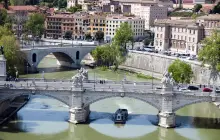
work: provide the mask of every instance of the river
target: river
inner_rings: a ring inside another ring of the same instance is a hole
[[[152,124],[157,121],[157,116],[158,110],[146,103],[135,99],[123,98],[113,98],[102,100],[92,104],[90,107],[91,110],[90,119],[93,120],[90,124],[82,124],[74,125],[67,122],[69,116],[68,111],[68,107],[62,103],[54,99],[48,97],[37,95],[33,95],[27,105],[20,110],[15,118],[0,128],[0,140],[40,140],[38,139],[47,140],[117,140],[121,139],[130,140],[203,140],[219,140],[220,136],[220,111],[217,107],[210,103],[201,103],[187,106],[181,109],[176,112],[176,121],[181,124],[181,126],[173,129],[165,129]],[[76,72],[76,70],[62,69],[56,67],[56,61],[50,58],[46,58],[39,64],[40,72],[45,71],[45,78],[62,78],[66,79],[72,77]],[[97,69],[89,69],[89,78],[99,78],[117,80],[121,80],[124,76],[124,72],[120,71],[116,73],[109,71],[101,71]],[[115,125],[111,118],[112,114],[119,108],[127,108],[130,114],[129,119],[125,125]],[[146,80],[137,78],[135,74],[127,73],[126,71],[126,76],[127,80],[142,81]],[[24,75],[21,77],[41,77],[41,74],[30,74],[28,75]]]

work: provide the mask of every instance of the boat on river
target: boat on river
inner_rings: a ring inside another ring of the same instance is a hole
[[[128,116],[128,110],[126,109],[119,109],[115,112],[114,117],[114,121],[115,123],[119,123],[123,124],[126,123]]]

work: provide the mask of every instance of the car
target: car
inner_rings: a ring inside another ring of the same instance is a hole
[[[180,88],[179,91],[190,91],[188,88],[184,87],[185,88]]]
[[[212,89],[208,88],[203,88],[203,92],[212,92]]]
[[[188,86],[188,89],[191,90],[199,90],[199,88],[195,86]]]

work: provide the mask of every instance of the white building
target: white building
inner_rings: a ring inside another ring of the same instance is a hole
[[[160,1],[148,0],[111,0],[114,1],[118,1],[121,6],[122,11],[124,11],[123,9],[123,5],[127,5],[126,6],[130,5],[130,13],[142,18],[145,19],[145,28],[146,30],[150,30],[153,25],[155,19],[165,19],[167,18],[167,14],[168,6],[171,7],[172,4],[168,4],[170,3],[165,1],[164,2]],[[162,6],[165,5],[167,6]]]
[[[121,23],[128,22],[129,26],[130,24],[133,31],[134,35],[133,37],[136,38],[143,37],[144,35],[144,27],[145,23],[144,19],[142,19],[138,17],[128,17],[121,15],[110,15],[106,17],[106,25],[105,40],[109,40],[109,41],[113,39],[113,38],[116,33],[117,28],[119,28]]]
[[[76,6],[77,0],[67,0],[67,8],[71,8],[70,7]]]
[[[205,37],[208,36],[210,36],[211,35],[213,30],[216,29],[216,30],[220,30],[220,14],[210,14],[208,15],[202,16],[197,18],[197,23],[199,23],[199,25],[204,26],[204,33]]]
[[[196,55],[201,46],[200,42],[204,37],[203,30],[204,28],[198,24],[193,20],[175,20],[166,19],[162,20],[156,20],[155,23],[155,28],[154,45],[157,50],[164,51],[171,51],[179,53],[187,53],[191,54]]]

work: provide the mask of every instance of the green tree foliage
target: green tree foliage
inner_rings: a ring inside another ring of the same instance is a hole
[[[146,40],[145,38],[143,42],[145,46],[148,46],[152,41],[153,40],[146,38]]]
[[[174,79],[177,83],[190,83],[190,82],[193,77],[193,72],[191,67],[190,64],[188,64],[178,59],[176,60],[169,66],[168,71],[168,72],[172,73],[172,75]]]
[[[115,44],[120,46],[124,48],[125,50],[126,48],[126,44],[130,41],[132,40],[133,36],[133,32],[130,25],[126,22],[119,25],[121,26],[116,30],[116,33],[114,37],[114,42]]]
[[[117,29],[116,34],[114,38],[112,43],[104,46],[97,47],[92,53],[92,55],[96,61],[98,65],[105,66],[109,66],[113,65],[115,70],[117,70],[118,66],[123,63],[126,59],[127,56],[126,43],[132,41],[133,37],[133,33],[131,28],[129,24],[127,23],[122,23],[119,29]],[[103,32],[100,38],[99,36],[98,38],[103,39],[104,35]],[[99,34],[96,34],[96,40],[98,35]]]
[[[28,3],[28,0],[10,0],[10,5],[16,6],[17,5],[24,5]]]
[[[66,31],[64,37],[66,39],[71,39],[72,37],[72,31]]]
[[[35,37],[37,36],[40,37],[43,35],[44,31],[44,20],[45,20],[43,15],[38,13],[34,13],[32,14],[31,14],[28,20],[25,25],[26,30],[30,33]]]
[[[4,46],[4,55],[7,61],[7,71],[10,75],[15,76],[15,66],[18,70],[20,74],[21,73],[23,72],[23,60],[22,56],[25,56],[18,50],[20,50],[19,45],[18,45],[14,36],[10,30],[8,30],[8,28],[1,26],[0,27],[0,45],[3,46]]]
[[[85,35],[85,39],[88,40],[92,39],[92,37],[90,33],[86,33]]]
[[[82,6],[81,5],[78,5],[71,7],[68,9],[66,10],[72,13],[74,13],[78,11],[82,10]]]
[[[199,12],[202,7],[202,5],[200,4],[196,4],[193,9],[194,12]]]
[[[211,69],[211,72],[216,75],[213,76],[216,78],[218,77],[218,71],[220,71],[220,32],[216,31],[213,31],[212,35],[209,37],[205,38],[202,42],[203,46],[201,50],[199,52],[198,57],[201,62],[202,60],[203,65],[205,64],[209,64]]]
[[[95,60],[97,63],[97,65],[106,66],[110,66],[114,64],[116,59],[116,54],[117,52],[115,47],[109,44],[108,44],[104,46],[98,46],[93,52],[92,50],[92,55]]]
[[[8,17],[7,16],[7,11],[4,9],[0,9],[0,25],[4,25],[5,24]]]
[[[219,15],[220,11],[220,2],[218,2],[217,5],[214,6],[212,10],[213,15],[214,14],[218,13]]]
[[[102,39],[103,41],[104,37],[104,32],[103,32],[99,30],[100,31],[97,31],[95,35],[95,39],[100,42],[101,42]]]

